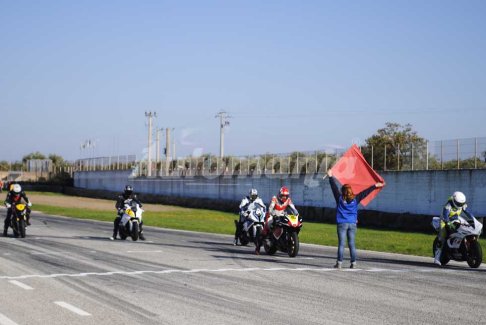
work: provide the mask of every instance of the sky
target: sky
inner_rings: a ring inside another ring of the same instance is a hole
[[[411,123],[418,134],[430,140],[450,139],[486,136],[486,1],[399,1],[325,1],[246,0],[216,1],[12,1],[0,0],[0,118],[4,139],[0,144],[0,160],[15,161],[32,152],[55,153],[69,160],[87,157],[134,154],[140,157],[146,152],[148,133],[146,111],[157,112],[154,124],[159,128],[174,128],[178,156],[219,152],[219,121],[214,116],[223,109],[232,117],[225,133],[225,154],[240,155],[314,150],[363,142],[388,122]],[[80,145],[90,138],[96,142],[96,148],[81,150]]]

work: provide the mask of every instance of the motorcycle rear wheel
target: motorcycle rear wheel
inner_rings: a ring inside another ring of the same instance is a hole
[[[297,233],[296,232],[292,232],[290,235],[289,242],[288,253],[289,257],[293,257],[297,256],[299,249],[299,238]]]
[[[241,246],[247,246],[249,242],[249,240],[245,237],[247,236],[240,236],[240,238],[239,238]]]
[[[477,268],[481,265],[482,261],[482,249],[478,241],[476,240],[470,244],[470,248],[471,250],[467,260],[468,265],[472,268]]]
[[[127,235],[124,231],[120,231],[119,234],[119,235],[122,240],[126,240],[127,236]]]

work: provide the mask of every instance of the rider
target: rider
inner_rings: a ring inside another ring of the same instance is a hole
[[[269,206],[268,211],[265,227],[263,231],[264,237],[273,226],[276,220],[277,219],[282,216],[287,212],[289,212],[297,217],[299,214],[292,201],[290,197],[290,193],[287,187],[283,186],[280,190],[278,196],[273,197]]]
[[[290,193],[287,187],[284,186],[280,188],[278,195],[273,197],[269,206],[265,226],[262,233],[262,237],[265,238],[273,227],[276,220],[288,213],[298,216],[299,214],[292,201],[290,197]],[[256,247],[255,253],[258,255],[259,253],[260,247]]]
[[[238,239],[242,229],[243,224],[250,212],[248,209],[251,204],[253,203],[258,204],[265,208],[265,206],[263,202],[259,196],[258,197],[258,193],[257,189],[252,188],[249,192],[249,195],[243,198],[241,202],[239,207],[240,211],[239,213],[240,217],[239,216],[239,221],[236,226],[236,228],[234,240],[234,245],[238,245]]]
[[[136,194],[133,193],[133,187],[130,185],[126,185],[123,193],[117,197],[117,201],[115,207],[118,213],[116,219],[115,217],[114,223],[113,236],[109,239],[114,240],[117,238],[119,227],[120,220],[124,213],[124,204],[126,200],[132,200],[138,204],[141,209],[142,205]],[[140,240],[145,240],[143,233],[143,220],[140,224],[140,232],[139,236]]]
[[[12,205],[21,203],[22,199],[27,203],[26,212],[26,225],[30,225],[30,216],[31,210],[30,208],[32,205],[25,193],[21,188],[20,184],[16,183],[9,184],[9,190],[6,197],[5,204],[7,208],[7,215],[4,223],[4,227],[3,236],[7,236],[8,228],[10,224],[12,213]]]
[[[442,249],[447,237],[447,229],[451,230],[455,229],[454,224],[459,221],[458,218],[462,212],[467,213],[466,210],[467,206],[466,201],[466,197],[463,192],[456,191],[452,195],[448,200],[443,208],[441,217],[440,230],[437,236],[439,244],[434,257],[434,264],[441,265],[440,259],[442,251]]]

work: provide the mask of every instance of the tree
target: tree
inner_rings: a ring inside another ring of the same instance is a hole
[[[58,167],[62,167],[66,165],[66,164],[65,160],[61,156],[54,154],[49,154],[48,159],[50,159],[51,160],[53,165],[58,168]]]
[[[0,171],[8,171],[10,169],[10,165],[9,162],[5,161],[0,161]]]
[[[418,135],[416,131],[413,131],[411,124],[402,125],[398,123],[387,122],[384,128],[380,129],[373,135],[365,140],[366,146],[363,151],[364,156],[368,162],[373,161],[373,168],[379,170],[390,170],[411,169],[412,156],[414,159],[414,167],[424,163],[427,154],[426,145],[427,141]]]
[[[42,159],[40,160],[46,159],[46,156],[41,153],[37,151],[38,152],[34,152],[27,155],[22,158],[22,162],[25,163],[29,160],[38,159]]]

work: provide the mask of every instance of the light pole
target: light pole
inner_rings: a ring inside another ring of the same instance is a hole
[[[214,117],[216,118],[220,117],[220,158],[222,159],[224,156],[224,128],[230,125],[230,123],[227,119],[231,118],[231,116],[228,116],[226,111],[221,111]]]
[[[152,170],[151,165],[151,154],[152,134],[152,118],[156,117],[156,112],[145,112],[145,115],[148,119],[148,149],[147,168],[147,176],[150,177],[151,175]]]

